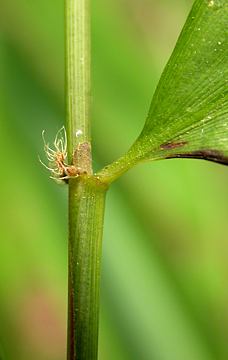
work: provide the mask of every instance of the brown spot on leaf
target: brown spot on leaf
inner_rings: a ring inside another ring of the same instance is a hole
[[[161,145],[160,146],[161,149],[164,150],[170,150],[181,147],[187,144],[187,141],[181,141],[179,142],[171,142],[165,143]]]
[[[197,151],[193,151],[188,153],[178,154],[173,154],[166,157],[167,158],[188,158],[203,159],[223,164],[228,165],[228,157],[223,155],[220,151],[216,150],[199,150]]]

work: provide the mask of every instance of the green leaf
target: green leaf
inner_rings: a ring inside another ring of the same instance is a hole
[[[197,157],[228,164],[228,52],[228,0],[197,0],[194,5],[178,41],[174,51],[163,73],[153,99],[144,129],[133,147],[136,156],[143,160],[148,159],[178,157]]]
[[[228,72],[228,0],[196,0],[169,61],[162,75],[154,95],[145,125],[140,135],[126,155],[103,170],[100,174],[110,177],[110,182],[136,163],[142,161],[178,157],[201,158],[222,163],[228,164],[228,94],[227,90]]]

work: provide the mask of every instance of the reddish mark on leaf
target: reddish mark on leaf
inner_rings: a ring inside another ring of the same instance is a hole
[[[181,147],[182,147],[187,144],[187,141],[181,141],[179,142],[171,142],[165,143],[161,145],[160,146],[161,149],[164,150],[170,150],[175,149]]]

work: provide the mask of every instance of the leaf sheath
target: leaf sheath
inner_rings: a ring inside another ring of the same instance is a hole
[[[103,184],[99,183],[95,178],[82,178],[79,180],[71,180],[69,192],[69,281],[68,326],[68,360],[96,360],[98,348],[99,300],[100,276],[100,270],[102,239],[103,222],[106,188]]]

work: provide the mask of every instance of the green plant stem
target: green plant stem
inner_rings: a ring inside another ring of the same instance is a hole
[[[73,154],[78,145],[82,143],[90,142],[90,72],[90,21],[89,0],[65,0],[66,28],[66,95],[67,122],[68,144],[68,158],[71,163]]]
[[[69,260],[68,293],[68,337],[67,360],[96,360],[98,351],[99,298],[100,278],[101,247],[105,197],[107,186],[96,177],[92,175],[92,166],[90,137],[90,32],[89,0],[65,0],[66,20],[66,95],[68,147],[68,161],[75,166],[80,174],[77,178],[69,179]]]
[[[97,360],[98,344],[99,296],[100,278],[101,248],[105,198],[106,190],[106,186],[98,181],[95,177],[84,177],[77,180],[70,180],[69,203],[69,268],[69,293],[68,324],[68,360]]]

